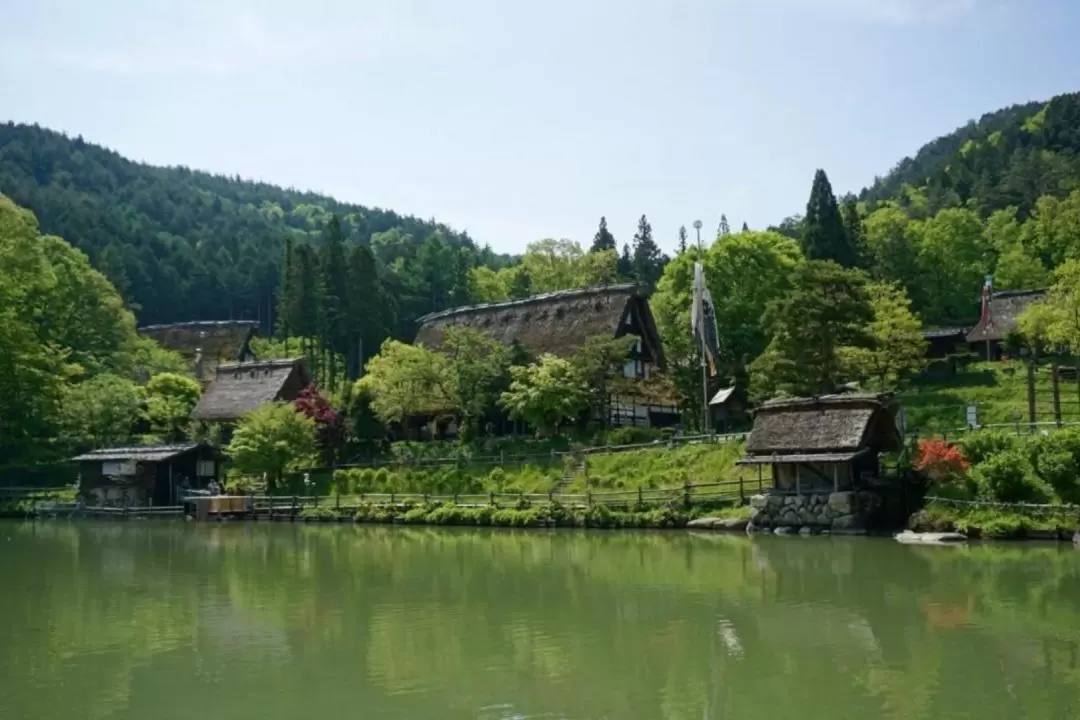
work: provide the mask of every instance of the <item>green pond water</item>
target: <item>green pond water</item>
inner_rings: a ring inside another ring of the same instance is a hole
[[[904,547],[888,539],[752,538],[669,533],[544,532],[266,524],[78,523],[0,523],[0,720],[42,719],[397,718],[829,719],[858,718],[1080,718],[1080,554],[1068,547],[999,544],[957,548]]]

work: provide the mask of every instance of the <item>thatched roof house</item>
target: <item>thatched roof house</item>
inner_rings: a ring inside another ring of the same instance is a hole
[[[455,326],[472,327],[507,345],[516,342],[535,354],[549,353],[564,356],[572,354],[591,338],[599,336],[615,338],[630,334],[641,338],[640,358],[645,362],[663,368],[664,360],[659,335],[645,294],[635,284],[620,284],[554,292],[512,301],[457,308],[431,314],[421,318],[416,342],[432,349],[441,347],[446,329]]]
[[[876,477],[879,453],[901,449],[902,438],[895,420],[889,395],[848,394],[796,399],[772,400],[757,409],[745,456],[739,464],[772,465],[775,487],[779,490],[802,490],[824,482],[833,487],[849,487],[868,475]]]
[[[979,323],[967,336],[968,343],[1000,343],[1016,326],[1019,316],[1033,303],[1045,299],[1046,290],[1027,290],[1025,291],[1010,291],[996,292],[991,295],[987,316],[981,319]]]
[[[249,344],[259,329],[256,321],[231,321],[202,321],[144,326],[138,329],[139,334],[154,340],[163,347],[177,352],[193,363],[200,353],[207,371],[221,363],[254,361],[256,357]]]
[[[215,422],[232,422],[265,403],[279,401],[292,402],[312,381],[305,358],[294,358],[219,365],[214,378],[191,415],[192,419]]]

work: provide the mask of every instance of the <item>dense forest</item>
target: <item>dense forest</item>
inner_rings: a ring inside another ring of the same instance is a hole
[[[8,390],[0,393],[8,450],[25,455],[31,439],[52,436],[110,439],[108,398],[126,398],[142,433],[159,437],[181,434],[179,409],[193,400],[175,377],[176,363],[134,337],[134,324],[202,319],[248,318],[262,321],[267,354],[304,352],[312,360],[320,387],[334,403],[363,405],[356,414],[390,424],[440,395],[472,432],[496,405],[536,426],[560,426],[590,402],[586,393],[615,361],[609,348],[592,348],[578,359],[512,358],[474,337],[459,337],[459,351],[447,361],[389,340],[412,342],[418,317],[444,308],[616,281],[634,281],[654,290],[653,307],[668,357],[668,377],[689,424],[701,424],[699,354],[688,330],[695,262],[702,262],[716,309],[721,358],[713,387],[734,383],[752,401],[778,394],[826,393],[848,383],[895,390],[923,366],[923,326],[974,323],[984,277],[992,273],[996,289],[1052,288],[1053,314],[1024,325],[1031,340],[1080,351],[1080,330],[1074,321],[1080,271],[1080,93],[999,111],[934,141],[858,195],[836,196],[824,169],[814,173],[805,212],[764,231],[732,231],[725,218],[707,248],[687,247],[684,227],[673,259],[662,254],[644,214],[632,239],[613,238],[603,217],[587,246],[565,239],[536,240],[521,257],[501,256],[445,226],[294,191],[177,168],[158,168],[132,163],[113,152],[36,127],[0,125],[0,192],[9,197],[0,242],[11,263],[0,269],[5,308],[14,317],[0,338],[9,358]],[[83,292],[93,299],[86,329],[75,322],[72,308],[84,305]],[[51,276],[27,269],[52,266]],[[34,426],[17,418],[50,419]],[[70,417],[82,402],[83,418]]]

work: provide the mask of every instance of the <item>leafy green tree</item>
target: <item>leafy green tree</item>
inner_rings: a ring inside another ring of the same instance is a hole
[[[190,424],[190,414],[198,402],[201,395],[201,389],[198,382],[186,376],[169,373],[154,375],[145,386],[146,414],[152,432],[163,440],[169,442],[184,440],[188,435],[187,429]]]
[[[59,426],[63,438],[80,450],[119,445],[130,443],[133,438],[139,421],[143,418],[144,396],[135,383],[113,374],[101,374],[82,382],[68,386],[64,391],[61,420]]]
[[[923,223],[914,223],[903,210],[895,207],[886,207],[877,210],[867,217],[864,225],[867,269],[875,280],[886,282],[893,281],[901,283],[917,309],[921,309],[925,304],[921,283],[921,272],[918,262],[918,253],[922,240]]]
[[[599,419],[602,424],[607,425],[609,399],[621,376],[621,370],[627,359],[636,339],[630,335],[616,338],[600,336],[588,339],[570,360],[576,374],[588,389],[588,407],[591,417]]]
[[[1027,290],[1046,287],[1048,274],[1040,259],[1028,253],[1021,242],[1004,249],[998,257],[994,275],[994,284],[996,288],[1003,290]]]
[[[652,234],[652,228],[644,214],[639,221],[638,230],[633,239],[632,274],[636,281],[650,290],[654,288],[661,275],[667,259],[653,239]]]
[[[533,285],[530,271],[526,266],[522,265],[515,268],[511,275],[508,290],[509,299],[522,299],[528,297],[533,294]]]
[[[870,347],[873,340],[867,329],[873,318],[873,311],[867,291],[865,275],[861,271],[844,268],[830,261],[808,261],[795,271],[792,290],[783,297],[770,303],[766,312],[766,321],[771,333],[771,341],[765,352],[755,360],[751,367],[752,393],[760,399],[774,394],[793,395],[814,395],[834,392],[849,375],[848,359],[852,348]]]
[[[783,296],[791,287],[791,275],[803,260],[797,242],[778,233],[747,231],[731,235],[722,243],[717,243],[705,250],[703,262],[708,286],[715,305],[721,355],[721,374],[745,389],[747,364],[764,351],[769,339],[763,317],[769,303]],[[699,348],[690,334],[690,317],[692,297],[693,266],[698,257],[696,249],[692,248],[667,265],[651,304],[680,403],[686,410],[697,411],[700,406],[701,388]]]
[[[508,390],[502,394],[500,402],[512,419],[524,421],[543,435],[557,433],[564,423],[575,421],[589,407],[589,389],[571,361],[545,353],[536,363],[525,366],[514,366],[510,368],[511,382]]]
[[[495,405],[508,373],[509,359],[509,349],[476,329],[463,327],[452,327],[447,329],[442,350],[448,361],[448,370],[445,385],[451,406],[458,411],[461,440],[469,440],[479,433],[481,421]]]
[[[868,346],[852,348],[849,352],[848,363],[854,375],[875,380],[880,390],[890,391],[898,389],[903,381],[925,368],[927,343],[923,336],[922,324],[911,311],[910,300],[899,283],[872,283],[866,287],[873,315],[868,330],[873,343]]]
[[[617,246],[615,238],[608,229],[606,217],[601,217],[598,230],[594,237],[590,252],[617,251]]]
[[[971,318],[977,311],[977,302],[984,278],[992,267],[991,249],[985,239],[982,224],[974,213],[965,209],[946,209],[925,222],[918,251],[919,281],[926,301],[921,314],[930,322],[942,324],[961,323]]]
[[[314,420],[287,403],[268,403],[249,413],[239,422],[227,450],[234,467],[241,473],[266,476],[270,493],[278,490],[285,471],[308,466],[316,456],[316,430]]]
[[[1018,320],[1018,329],[1031,344],[1037,343],[1067,351],[1075,355],[1080,355],[1080,259],[1067,261],[1050,274],[1052,284],[1045,300],[1030,304]]]
[[[495,271],[485,266],[474,267],[470,272],[470,295],[476,303],[491,303],[504,301],[510,299],[510,292],[509,285],[514,273],[510,270]]]
[[[402,421],[409,416],[431,411],[440,412],[453,408],[452,381],[449,359],[444,355],[420,346],[408,345],[395,340],[386,340],[378,354],[369,361],[366,374],[358,381],[355,392],[369,398],[370,408],[377,418],[385,424]]]
[[[815,176],[804,222],[801,240],[804,254],[809,260],[831,260],[845,267],[855,267],[858,258],[856,248],[851,242],[845,228],[837,202],[830,183],[824,170],[818,169]]]
[[[677,255],[681,255],[686,252],[688,245],[687,230],[685,226],[680,226],[678,233]]]

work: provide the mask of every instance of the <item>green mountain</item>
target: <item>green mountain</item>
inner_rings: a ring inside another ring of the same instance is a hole
[[[1010,206],[1017,208],[1021,218],[1031,215],[1039,198],[1045,196],[1061,197],[1080,187],[1080,92],[1055,97],[1048,102],[1017,105],[991,113],[925,145],[912,157],[905,158],[890,172],[862,192],[859,199],[867,203],[872,210],[885,201],[896,201],[906,208],[920,201],[926,204],[914,209],[922,215],[933,215],[947,207],[967,207],[984,217]]]
[[[0,192],[36,214],[43,232],[61,236],[86,253],[96,267],[105,273],[135,310],[141,324],[228,318],[261,320],[265,332],[272,326],[284,244],[287,237],[295,244],[320,244],[331,213],[339,216],[346,243],[370,245],[379,264],[380,279],[393,300],[395,315],[387,329],[407,338],[414,332],[416,316],[449,306],[452,294],[445,264],[499,267],[507,262],[486,248],[478,248],[469,236],[439,223],[397,214],[392,211],[343,203],[327,196],[175,167],[157,167],[133,162],[108,149],[40,127],[9,123],[0,125]],[[428,252],[420,252],[427,240]]]

